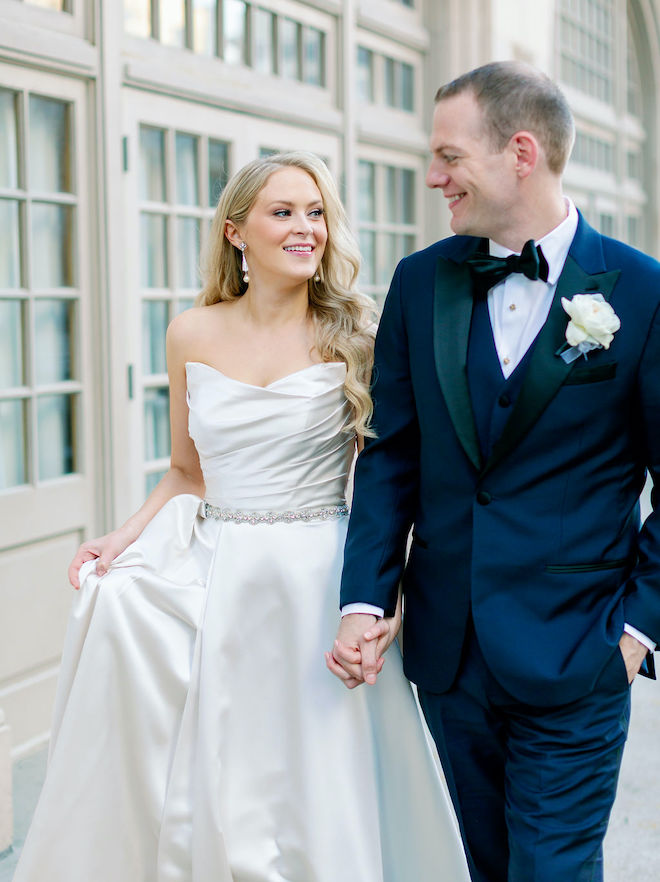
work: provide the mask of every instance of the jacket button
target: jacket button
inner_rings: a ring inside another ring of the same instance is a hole
[[[511,404],[511,398],[507,393],[503,393],[498,400],[498,404],[503,408],[509,407]]]
[[[483,506],[488,505],[492,500],[491,494],[486,491],[482,490],[478,492],[476,499],[478,503]]]

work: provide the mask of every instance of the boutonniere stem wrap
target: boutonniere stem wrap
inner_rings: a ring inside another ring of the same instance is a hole
[[[582,355],[586,358],[589,351],[600,348],[608,349],[621,324],[619,318],[610,304],[606,301],[601,293],[593,294],[576,294],[570,300],[566,298],[561,299],[562,306],[570,318],[566,331],[566,344],[558,353],[565,362],[570,363]]]

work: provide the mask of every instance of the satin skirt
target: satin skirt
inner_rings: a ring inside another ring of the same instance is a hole
[[[378,685],[349,691],[326,670],[323,651],[332,645],[338,618],[338,585],[347,519],[289,524],[256,525],[225,523],[201,517],[199,498],[189,495],[173,498],[100,579],[92,562],[85,565],[68,626],[56,702],[48,774],[13,882],[272,882],[470,882],[456,822],[444,779],[403,671],[397,644],[390,649]]]

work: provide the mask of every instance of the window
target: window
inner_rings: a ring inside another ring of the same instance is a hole
[[[587,218],[605,234],[625,237],[643,249],[645,237],[649,237],[645,247],[654,247],[649,236],[653,224],[643,223],[631,230],[629,218],[635,223],[652,209],[649,197],[656,183],[647,179],[650,119],[645,118],[644,95],[652,96],[654,84],[642,80],[641,53],[650,51],[647,39],[629,0],[562,0],[558,5],[559,37],[558,62],[561,79],[571,90],[571,103],[575,111],[577,130],[574,148],[565,179],[569,191],[572,182],[587,206]],[[599,174],[584,173],[587,169]]]
[[[413,66],[409,63],[376,53],[362,46],[357,46],[357,89],[360,100],[369,103],[381,104],[410,112],[414,111],[415,74]]]
[[[609,143],[600,138],[577,131],[572,160],[577,163],[608,172],[615,172],[615,149],[613,143]]]
[[[563,81],[601,101],[612,104],[614,96],[614,23],[615,19],[614,0],[561,0],[560,23],[560,41],[561,47],[560,74]]]
[[[277,57],[276,46],[276,16],[269,11],[257,7],[253,11],[253,66],[257,71],[267,74],[276,74],[277,66],[276,61]]]
[[[319,87],[325,87],[327,82],[326,33],[322,30],[277,13],[248,0],[124,0],[124,25],[127,32],[136,37],[156,39],[163,44],[183,49],[189,49],[200,55],[219,56],[229,64],[249,66],[260,73],[274,75]]]
[[[604,235],[610,237],[614,237],[616,233],[615,226],[616,228],[616,219],[614,215],[609,213],[600,213],[598,225],[600,232]]]
[[[414,110],[414,86],[413,69],[411,65],[385,56],[385,102],[388,106],[410,111]]]
[[[0,89],[0,227],[4,231],[0,241],[0,490],[47,481],[73,473],[78,469],[77,421],[81,386],[74,356],[79,297],[74,241],[78,209],[73,162],[73,131],[70,102],[36,94]]]
[[[142,362],[141,366],[144,438],[145,490],[149,493],[167,470],[170,450],[169,398],[165,356],[165,335],[168,324],[176,313],[192,305],[200,286],[198,263],[202,239],[207,230],[219,196],[228,178],[229,145],[225,142],[191,133],[143,125],[140,129],[139,205],[142,306]]]
[[[416,185],[415,171],[409,168],[360,160],[358,164],[358,232],[362,256],[361,279],[362,288],[381,302],[388,288],[392,274],[399,260],[417,248]]]
[[[626,238],[628,243],[634,247],[640,248],[641,246],[640,242],[641,236],[641,225],[642,221],[640,217],[631,215],[626,218]]]
[[[358,98],[362,101],[368,103],[374,103],[374,53],[370,50],[358,45],[357,54],[357,79],[356,83]]]

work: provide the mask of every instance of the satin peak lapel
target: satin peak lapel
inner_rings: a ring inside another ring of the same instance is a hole
[[[484,467],[482,475],[491,470],[514,448],[530,429],[556,394],[566,378],[578,361],[568,364],[556,353],[565,342],[565,333],[569,318],[561,303],[561,297],[571,298],[578,293],[600,292],[605,300],[609,299],[620,274],[619,270],[591,275],[583,271],[573,257],[569,254],[560,278],[547,319],[537,338],[517,401],[499,439],[493,446],[491,455]]]
[[[438,257],[436,268],[433,319],[433,337],[436,369],[443,395],[458,438],[469,459],[477,470],[481,469],[482,461],[470,397],[467,376],[467,351],[473,303],[471,277],[467,265]]]

